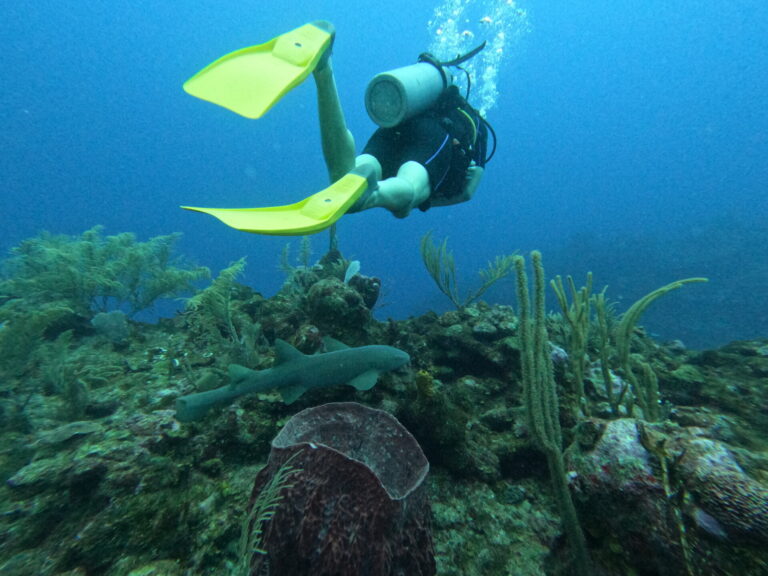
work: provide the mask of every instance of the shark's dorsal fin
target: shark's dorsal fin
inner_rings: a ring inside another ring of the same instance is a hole
[[[287,404],[291,404],[303,394],[307,389],[306,387],[299,385],[289,386],[280,389],[279,391],[284,403]]]
[[[368,370],[349,381],[348,384],[354,387],[358,390],[369,390],[377,383],[379,375],[379,371],[375,370]]]
[[[330,352],[349,349],[349,346],[340,341],[326,335],[323,339],[324,346],[326,350],[326,352]]]
[[[285,341],[281,339],[275,339],[275,359],[274,364],[275,366],[304,357],[302,353]]]

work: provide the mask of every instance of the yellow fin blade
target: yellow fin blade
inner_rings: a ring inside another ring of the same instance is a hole
[[[365,177],[352,173],[348,173],[329,187],[294,204],[259,208],[209,208],[182,206],[182,208],[205,213],[213,216],[232,228],[252,233],[272,235],[304,235],[317,233],[329,227],[348,211],[367,189],[368,181]]]
[[[310,23],[275,38],[263,44],[241,49],[225,55],[209,65],[185,82],[184,90],[193,96],[216,104],[248,118],[259,118],[275,105],[286,93],[301,83],[314,69],[325,51],[331,44],[332,34]]]

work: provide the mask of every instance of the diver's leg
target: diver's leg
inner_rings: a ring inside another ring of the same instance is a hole
[[[398,171],[397,175],[378,182],[378,186],[365,195],[349,212],[355,212],[377,207],[382,207],[393,213],[396,217],[401,218],[407,217],[411,210],[427,200],[431,191],[428,174],[426,168],[418,162],[410,161],[402,165]],[[356,166],[366,165],[373,166],[377,179],[381,177],[381,166],[376,158],[367,154],[363,154],[356,159]]]
[[[319,118],[323,153],[331,182],[335,182],[355,167],[355,145],[353,136],[347,128],[343,112],[338,95],[329,54],[328,58],[319,64],[313,73],[317,89]]]

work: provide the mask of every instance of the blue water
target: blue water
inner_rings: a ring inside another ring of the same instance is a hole
[[[591,269],[598,289],[606,284],[620,311],[650,289],[685,276],[709,276],[710,283],[690,285],[656,303],[641,322],[661,338],[679,338],[692,347],[714,346],[735,339],[768,335],[768,38],[768,4],[761,1],[540,2],[519,2],[531,30],[508,49],[498,72],[498,102],[487,114],[499,136],[499,149],[473,202],[413,215],[402,221],[379,209],[343,218],[339,226],[340,247],[347,257],[361,260],[363,273],[381,277],[384,289],[378,318],[399,317],[450,307],[423,269],[418,248],[421,235],[432,229],[436,238],[449,237],[461,279],[471,286],[476,270],[499,253],[542,249],[548,274],[573,274],[579,284]],[[133,231],[142,239],[178,231],[185,234],[178,250],[216,271],[244,255],[249,259],[245,283],[270,296],[284,280],[276,265],[286,240],[238,233],[205,216],[180,211],[179,204],[238,207],[290,203],[328,184],[319,144],[314,87],[310,81],[295,90],[262,120],[250,121],[184,94],[180,86],[188,77],[219,56],[321,17],[333,21],[338,31],[333,60],[347,120],[360,149],[375,127],[365,114],[362,94],[375,73],[412,62],[433,40],[428,28],[435,3],[343,1],[285,2],[271,13],[264,2],[38,1],[0,4],[0,251],[44,230],[74,235],[102,223],[107,234]],[[487,294],[491,302],[514,303],[511,280]],[[317,258],[327,246],[327,234],[313,238]],[[492,10],[494,2],[475,0]]]

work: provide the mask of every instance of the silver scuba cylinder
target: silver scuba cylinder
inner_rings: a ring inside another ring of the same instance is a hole
[[[385,128],[394,127],[406,119],[414,116],[428,109],[438,98],[448,86],[448,79],[442,67],[428,62],[420,62],[415,64],[399,68],[376,75],[369,83],[365,95],[365,104],[369,117],[379,126]]]

